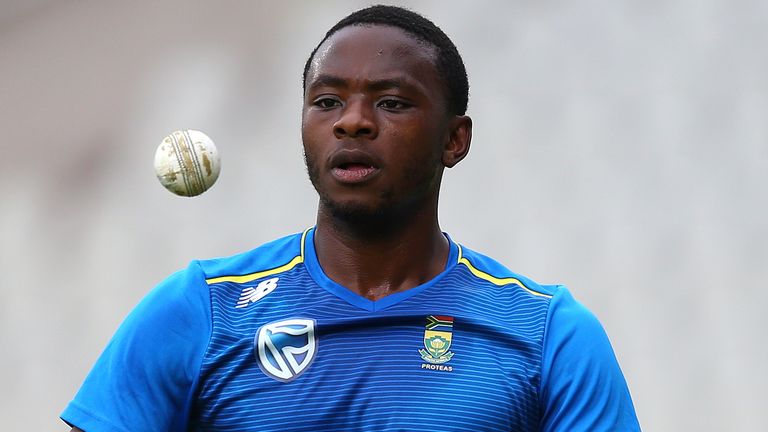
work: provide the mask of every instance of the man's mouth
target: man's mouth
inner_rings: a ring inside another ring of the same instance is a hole
[[[359,183],[365,181],[379,170],[373,166],[364,163],[354,162],[350,162],[348,163],[343,163],[332,169],[333,176],[339,181],[343,183]]]
[[[376,158],[367,152],[357,149],[342,149],[333,154],[328,162],[331,167],[331,174],[336,181],[346,184],[357,184],[367,181],[376,175],[380,171],[380,167]]]

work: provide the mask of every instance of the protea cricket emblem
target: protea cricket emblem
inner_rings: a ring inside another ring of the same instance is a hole
[[[452,338],[453,317],[443,316],[427,316],[427,321],[424,334],[424,349],[420,349],[419,352],[423,360],[432,364],[442,364],[450,361],[454,354],[450,350]]]

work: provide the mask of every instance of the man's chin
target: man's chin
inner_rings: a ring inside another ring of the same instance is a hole
[[[382,207],[354,201],[340,202],[329,200],[322,200],[321,204],[328,210],[333,218],[341,222],[354,225],[365,224],[372,224],[377,225],[390,219],[391,213],[387,211]]]

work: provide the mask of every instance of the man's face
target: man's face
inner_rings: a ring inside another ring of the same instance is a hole
[[[436,201],[443,169],[442,153],[449,136],[444,88],[435,68],[435,47],[418,41],[398,28],[383,26],[349,26],[338,31],[321,45],[315,55],[307,75],[302,121],[302,135],[309,176],[321,199],[321,204],[336,216],[358,218],[395,215],[407,211],[417,211],[430,200]]]

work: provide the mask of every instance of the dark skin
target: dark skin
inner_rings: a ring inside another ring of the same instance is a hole
[[[384,26],[352,26],[340,30],[325,42],[317,52],[307,77],[302,119],[302,136],[310,177],[320,196],[315,237],[317,254],[324,271],[331,279],[364,297],[373,300],[423,284],[444,270],[450,246],[438,224],[438,195],[444,168],[456,166],[469,152],[472,124],[470,117],[450,114],[446,108],[445,89],[435,68],[435,49],[396,28]],[[70,431],[83,432],[75,427]]]
[[[449,249],[448,243],[438,224],[438,196],[443,170],[454,166],[465,157],[469,149],[472,123],[470,117],[450,114],[446,108],[445,88],[435,68],[435,48],[416,39],[398,28],[378,26],[352,26],[339,30],[318,49],[307,77],[302,126],[302,134],[310,177],[320,196],[315,245],[321,265],[331,279],[364,297],[374,300],[417,286],[430,280],[444,269]]]

